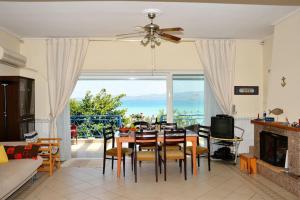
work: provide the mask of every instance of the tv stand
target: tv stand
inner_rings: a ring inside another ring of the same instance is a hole
[[[211,137],[211,140],[212,144],[223,146],[225,146],[233,149],[232,150],[232,151],[235,156],[233,162],[233,164],[237,165],[236,164],[237,162],[238,150],[240,142],[243,141],[242,137],[236,137],[236,136],[232,139],[221,138]],[[238,127],[234,127],[241,130],[243,136],[244,131],[245,130]]]

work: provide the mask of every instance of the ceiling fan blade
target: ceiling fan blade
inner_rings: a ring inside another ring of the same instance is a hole
[[[184,29],[180,27],[174,27],[172,28],[163,28],[158,30],[164,32],[175,31],[184,31]]]
[[[133,32],[131,33],[119,34],[115,35],[116,37],[120,37],[134,35],[142,35],[140,34],[145,33],[145,31],[141,31],[137,32]]]
[[[135,26],[135,29],[138,30],[145,30],[144,26]]]
[[[163,33],[156,33],[162,37],[172,41],[178,42],[182,39],[180,38],[166,33],[161,32]]]

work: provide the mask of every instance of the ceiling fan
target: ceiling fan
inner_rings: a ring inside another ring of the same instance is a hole
[[[150,19],[151,23],[144,26],[137,26],[137,28],[142,29],[142,31],[131,33],[123,34],[119,34],[115,36],[118,38],[125,38],[139,36],[142,34],[146,34],[142,40],[141,39],[141,43],[145,46],[150,43],[151,48],[155,48],[155,45],[160,45],[161,41],[159,40],[162,39],[174,42],[180,42],[181,38],[170,34],[166,32],[179,32],[183,31],[183,28],[179,27],[167,28],[160,28],[159,25],[153,23],[153,19],[157,16],[155,12],[148,12],[148,18]]]

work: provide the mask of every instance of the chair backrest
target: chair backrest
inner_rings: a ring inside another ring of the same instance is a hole
[[[160,130],[172,130],[173,128],[173,130],[177,129],[177,123],[173,123],[161,122],[160,125]]]
[[[210,136],[211,131],[209,130],[211,129],[210,126],[199,125],[198,128],[198,136],[200,137],[209,138]]]
[[[184,129],[177,129],[175,130],[164,130],[164,148],[169,144],[167,143],[171,143],[175,142],[179,144],[179,143],[183,143],[184,145],[184,149],[186,146],[186,130]]]
[[[150,125],[148,122],[144,121],[136,121],[138,122],[134,122],[133,124],[136,128],[141,129],[148,129]]]
[[[157,139],[158,131],[152,130],[142,130],[135,132],[135,143],[152,143],[157,142]]]
[[[106,149],[107,142],[110,140],[112,140],[112,147],[116,146],[115,145],[115,134],[114,130],[113,125],[109,125],[109,126],[103,128],[103,132],[104,144],[104,148]]]

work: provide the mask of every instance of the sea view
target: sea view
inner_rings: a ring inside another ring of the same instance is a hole
[[[117,96],[121,94],[125,94],[125,97],[121,98],[121,106],[118,108],[127,109],[126,115],[137,114],[143,113],[145,117],[157,116],[158,113],[167,112],[167,89],[165,80],[81,80],[78,81],[71,97],[75,99],[80,100],[84,97],[87,91],[91,91],[93,95],[97,94],[102,88],[106,89],[107,93],[113,96]],[[174,80],[173,85],[173,108],[175,115],[182,114],[204,114],[204,91],[203,81],[199,80]]]
[[[152,115],[156,116],[160,110],[164,110],[165,114],[167,109],[166,99],[166,95],[146,95],[142,96],[127,96],[121,100],[122,104],[121,108],[127,108],[127,115],[142,113],[146,116],[152,116]],[[185,92],[183,93],[175,93],[174,96],[173,106],[174,110],[175,110],[181,114],[204,114],[204,100],[203,96],[199,93],[191,92]]]

